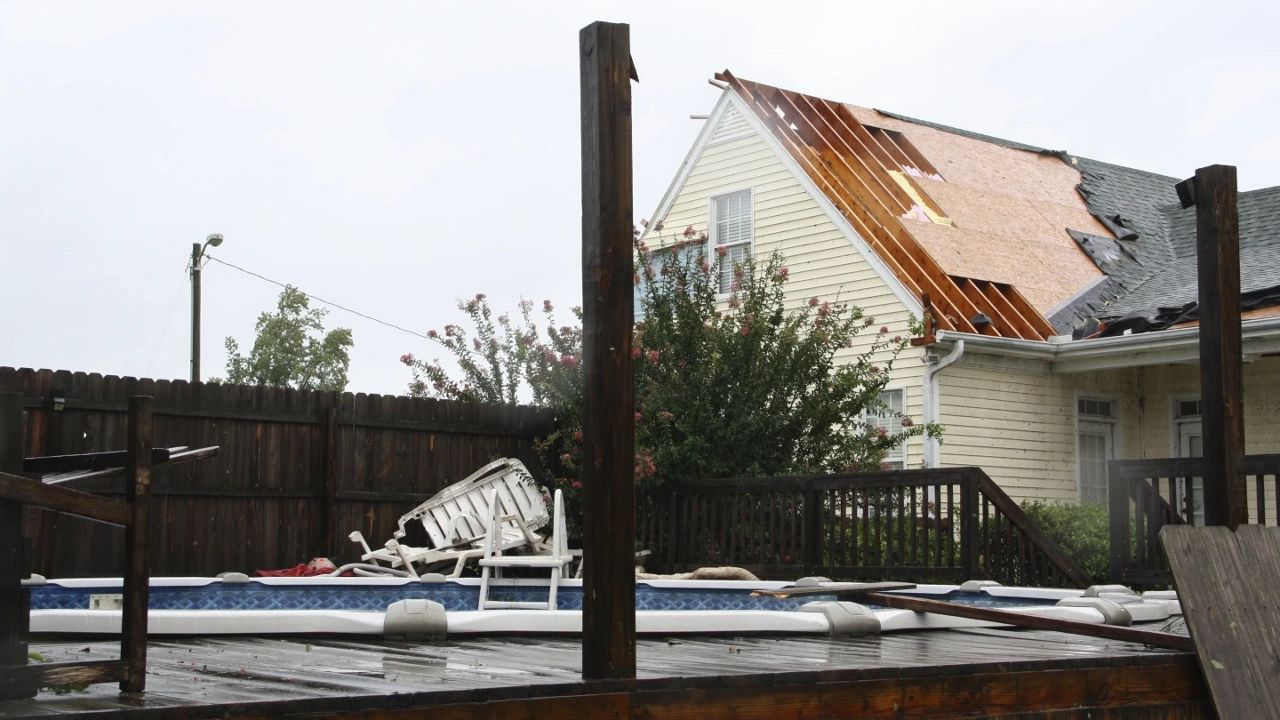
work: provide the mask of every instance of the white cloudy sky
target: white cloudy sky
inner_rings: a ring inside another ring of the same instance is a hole
[[[704,80],[726,66],[740,76],[1178,176],[1215,161],[1239,165],[1242,189],[1280,185],[1280,3],[1067,1],[838,3],[767,2],[503,3],[59,3],[0,0],[0,364],[182,379],[188,374],[189,291],[184,269],[192,242],[218,231],[227,240],[214,256],[418,332],[460,319],[455,301],[483,290],[501,307],[512,308],[521,296],[570,306],[580,301],[577,31],[594,19],[631,23],[633,53],[642,81],[634,90],[636,212],[643,218],[655,206],[700,127],[688,115],[708,112],[717,94]],[[279,288],[213,263],[204,270],[204,375],[221,373],[225,335],[250,343],[255,317],[273,304]],[[400,354],[437,355],[428,342],[334,310],[329,321],[354,330],[351,390],[400,393],[409,379]]]

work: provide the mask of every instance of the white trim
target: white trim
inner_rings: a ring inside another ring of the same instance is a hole
[[[1073,412],[1075,423],[1075,454],[1077,503],[1085,503],[1083,483],[1081,472],[1081,448],[1080,443],[1082,424],[1088,424],[1108,427],[1110,434],[1109,440],[1111,454],[1109,460],[1120,456],[1119,449],[1122,443],[1118,396],[1076,389],[1073,393]],[[1103,401],[1111,403],[1112,414],[1108,416],[1089,415],[1082,418],[1079,409],[1080,400],[1090,400]]]
[[[715,211],[716,199],[743,192],[747,192],[750,203],[750,238],[745,241],[740,241],[729,244],[734,246],[746,244],[748,259],[754,261],[757,244],[756,239],[756,201],[754,184],[745,186],[728,186],[728,189],[712,191],[707,197],[708,213],[708,224],[706,245],[704,250],[705,256],[709,261],[721,259],[715,254],[716,248],[726,244],[717,242],[716,232],[717,216]],[[718,300],[723,300],[729,298],[733,292],[720,290],[721,269],[717,261],[716,268],[716,295]]]
[[[965,351],[965,340],[958,340],[945,357],[939,358],[931,352],[926,351],[926,362],[922,384],[923,392],[923,417],[925,424],[941,422],[941,389],[939,377],[942,370],[961,359]],[[940,466],[940,443],[937,438],[926,435],[923,439],[923,467],[932,468]]]
[[[918,317],[923,316],[923,307],[919,299],[913,295],[878,255],[854,229],[848,221],[835,207],[829,198],[816,185],[732,88],[723,91],[709,118],[652,217],[651,225],[664,217],[670,209],[696,163],[706,148],[716,128],[731,105],[740,113],[747,124],[791,174],[796,181],[817,204],[830,221],[837,227],[863,259],[886,284],[895,297],[904,305],[908,312]],[[647,228],[641,237],[649,235]]]
[[[1201,401],[1201,397],[1198,393],[1190,392],[1175,392],[1169,394],[1169,409],[1170,453],[1167,457],[1183,457],[1181,450],[1181,425],[1185,422],[1202,422],[1201,415],[1193,416],[1194,420],[1180,421],[1178,414],[1178,406],[1180,402],[1190,400]]]
[[[903,304],[909,313],[921,318],[924,311],[920,299],[914,296],[878,255],[854,229],[846,218],[835,207],[831,200],[816,185],[774,136],[763,125],[758,117],[731,88],[724,93],[743,115],[746,120],[798,182],[815,201],[831,221],[846,237],[854,248]]]
[[[938,344],[946,346],[962,340],[966,341],[971,352],[983,352],[1010,357],[1019,357],[1050,362],[1050,373],[1075,373],[1097,370],[1179,363],[1196,363],[1199,358],[1199,326],[1114,337],[1060,343],[997,337],[941,330],[937,334]],[[1280,316],[1245,321],[1241,322],[1242,356],[1246,361],[1263,354],[1280,352]]]
[[[686,156],[671,183],[659,202],[658,206],[650,217],[650,223],[642,233],[641,239],[647,237],[651,228],[666,216],[697,162],[700,158],[729,106],[728,97],[734,93],[730,90],[725,90],[721,95]]]
[[[880,394],[896,392],[901,393],[901,413],[903,417],[907,417],[908,399],[908,388],[903,385],[887,385],[881,389]],[[908,444],[905,440],[895,449],[901,454],[897,457],[886,456],[881,462],[900,462],[903,470],[908,468]],[[863,422],[867,422],[870,416],[868,408],[864,408],[862,415]],[[886,416],[876,415],[877,419]],[[881,399],[877,395],[877,400]]]

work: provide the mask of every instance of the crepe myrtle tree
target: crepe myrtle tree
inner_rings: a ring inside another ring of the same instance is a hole
[[[866,418],[894,414],[880,399],[894,362],[907,343],[851,304],[813,297],[800,304],[788,304],[785,293],[790,273],[781,254],[775,253],[759,264],[752,260],[730,266],[722,254],[706,252],[706,236],[690,227],[653,250],[637,239],[635,258],[638,311],[632,353],[635,372],[636,427],[635,476],[641,498],[668,481],[718,477],[741,477],[877,469],[888,451],[915,435],[941,436],[939,425],[919,425],[899,413],[901,431],[890,432]],[[535,444],[542,466],[575,509],[581,487],[582,427],[581,308],[572,308],[576,325],[560,325],[551,302],[544,301],[538,318],[530,301],[521,302],[519,322],[504,314],[495,319],[483,293],[458,304],[474,330],[451,324],[427,335],[451,353],[462,374],[453,378],[438,361],[425,362],[408,353],[400,359],[413,370],[411,394],[480,402],[513,402],[523,397],[555,411],[554,429]],[[857,336],[871,332],[872,340],[860,353],[852,350]],[[722,280],[730,280],[728,295],[721,293]]]

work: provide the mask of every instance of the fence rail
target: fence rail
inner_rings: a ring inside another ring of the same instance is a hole
[[[956,582],[971,579],[992,579],[1006,584],[1072,586],[1089,585],[1088,575],[1054,544],[989,477],[976,467],[751,479],[704,480],[674,484],[668,493],[642,504],[639,510],[640,543],[652,551],[653,565],[676,572],[711,565],[737,565],[764,577],[793,578],[802,575],[822,575],[835,578]]]
[[[527,407],[485,406],[415,398],[156,380],[0,367],[0,392],[21,392],[25,411],[24,455],[31,457],[115,450],[124,446],[128,395],[153,395],[155,446],[221,446],[218,456],[199,463],[157,468],[152,496],[151,559],[155,575],[211,575],[222,571],[291,566],[315,555],[352,557],[345,534],[358,528],[368,537],[389,538],[402,511],[499,456],[518,457],[534,468],[533,438],[550,426],[549,412]],[[59,577],[115,574],[123,555],[123,539],[97,523],[32,508],[24,514],[24,534],[32,539],[31,570]],[[90,480],[73,487],[114,498],[124,496],[123,481]]]
[[[1143,586],[1169,585],[1173,579],[1159,539],[1160,529],[1169,524],[1189,524],[1197,521],[1196,499],[1199,480],[1203,473],[1203,458],[1158,458],[1138,460],[1113,460],[1108,463],[1111,574],[1114,581]],[[1248,487],[1249,524],[1276,525],[1280,512],[1280,454],[1246,455],[1243,472]]]

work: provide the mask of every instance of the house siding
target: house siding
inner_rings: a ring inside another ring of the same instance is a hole
[[[941,421],[946,427],[940,462],[946,466],[975,465],[981,467],[1017,501],[1077,502],[1076,398],[1081,397],[1112,398],[1116,403],[1117,434],[1114,449],[1116,458],[1160,458],[1177,456],[1171,404],[1175,398],[1199,394],[1199,367],[1192,365],[1171,365],[1071,374],[1050,374],[1047,364],[972,353],[940,374]],[[1280,358],[1271,357],[1246,364],[1244,373],[1246,453],[1280,453]],[[1268,506],[1273,507],[1274,487],[1267,488]],[[1251,510],[1256,499],[1250,495]]]
[[[910,312],[773,150],[732,105],[723,114],[681,186],[677,189],[663,220],[668,239],[690,225],[699,232],[708,230],[711,197],[749,187],[753,194],[754,257],[764,262],[775,250],[783,254],[790,273],[787,288],[787,304],[797,308],[814,296],[823,301],[856,303],[875,322],[851,347],[838,353],[837,361],[848,361],[870,348],[881,325],[893,335],[908,336]],[[889,387],[905,389],[907,414],[919,422],[922,408],[920,348],[907,348],[895,363]],[[906,466],[920,466],[922,442],[917,438],[907,446]],[[652,246],[662,244],[653,233],[646,233],[645,241]]]
[[[1135,372],[1127,371],[1065,375],[1050,374],[1047,363],[1010,359],[992,355],[971,353],[939,375],[941,421],[946,428],[939,461],[944,466],[979,466],[1016,501],[1033,500],[1075,503],[1078,499],[1076,398],[1081,396],[1114,399],[1117,427],[1114,449],[1117,457],[1135,457],[1130,422],[1138,416]]]

